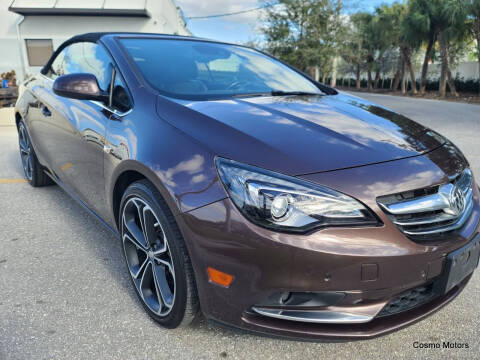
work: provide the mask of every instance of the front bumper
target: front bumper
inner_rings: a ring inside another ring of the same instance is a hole
[[[246,312],[241,319],[246,324],[243,328],[264,333],[291,338],[344,340],[355,340],[370,339],[390,333],[410,325],[427,317],[443,307],[457,297],[469,282],[471,275],[463,281],[463,282],[446,294],[409,311],[385,317],[376,318],[369,322],[360,324],[314,324],[294,322],[287,322],[257,315],[256,313]]]
[[[228,198],[180,215],[178,220],[191,255],[196,278],[202,311],[207,317],[222,323],[247,330],[289,337],[302,338],[358,339],[375,337],[406,326],[431,314],[456,297],[465,287],[469,277],[448,292],[410,310],[387,316],[377,316],[391,299],[407,290],[433,282],[443,274],[446,255],[466,244],[479,232],[480,206],[478,187],[474,189],[474,207],[471,216],[460,230],[437,241],[421,244],[408,239],[388,218],[376,203],[375,198],[390,192],[407,190],[444,182],[449,173],[439,170],[439,164],[424,156],[355,169],[309,176],[310,180],[329,186],[356,197],[372,209],[383,222],[383,226],[363,228],[329,228],[303,235],[276,233],[252,224],[245,219]],[[352,314],[358,319],[344,324],[286,320],[263,315],[253,309],[274,294],[281,292],[340,292],[345,295],[332,306],[310,308],[314,310]],[[206,270],[209,266],[234,276],[232,284],[227,289],[210,283]],[[378,181],[379,171],[388,182]],[[418,166],[422,169],[421,173],[414,168]]]

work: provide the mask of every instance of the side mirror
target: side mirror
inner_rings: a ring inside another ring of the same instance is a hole
[[[69,74],[58,77],[54,82],[53,87],[53,91],[56,95],[68,98],[83,100],[90,100],[99,101],[107,104],[109,100],[109,95],[100,89],[97,79],[93,74],[85,73],[77,73],[75,74]]]

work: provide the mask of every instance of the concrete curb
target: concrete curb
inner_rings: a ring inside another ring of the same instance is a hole
[[[12,108],[0,108],[0,126],[13,126],[15,125],[14,116],[14,109]]]

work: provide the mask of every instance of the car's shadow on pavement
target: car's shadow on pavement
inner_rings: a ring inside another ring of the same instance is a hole
[[[54,185],[42,188],[34,189],[34,191],[42,192],[42,199],[52,212],[58,212],[59,216],[58,223],[54,226],[68,226],[72,231],[79,229],[71,241],[82,241],[91,255],[93,261],[97,261],[103,265],[108,271],[109,277],[117,286],[122,288],[122,293],[130,297],[131,301],[135,307],[132,311],[138,312],[138,316],[144,316],[145,321],[150,321],[161,328],[154,320],[149,317],[138,299],[130,279],[124,257],[123,250],[120,238],[114,234],[92,215],[58,186]],[[225,327],[213,322],[209,321],[199,312],[196,319],[188,328],[183,330],[206,332],[213,331],[219,336],[253,336],[249,333],[236,328]],[[43,231],[49,231],[48,227],[40,230]]]
[[[58,185],[53,185],[33,190],[36,191],[41,191],[44,198],[51,208],[56,208],[64,221],[63,225],[70,227],[72,229],[82,228],[82,233],[75,234],[73,241],[84,241],[92,255],[110,271],[111,279],[124,288],[131,297],[136,300],[136,294],[131,286],[122,252],[122,247],[120,239],[116,236],[98,220],[65,192]],[[140,310],[141,305],[137,304]]]

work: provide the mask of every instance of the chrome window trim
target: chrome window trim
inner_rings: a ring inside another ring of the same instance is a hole
[[[131,113],[133,109],[134,108],[132,108],[125,112],[120,112],[107,106],[100,102],[92,100],[87,100],[90,102],[110,112],[116,116],[121,117],[123,117]]]

